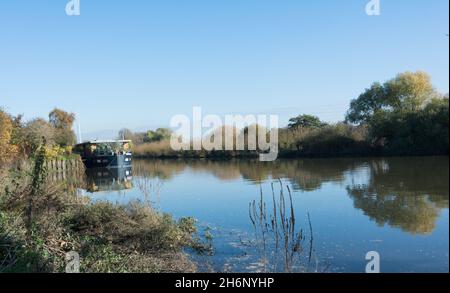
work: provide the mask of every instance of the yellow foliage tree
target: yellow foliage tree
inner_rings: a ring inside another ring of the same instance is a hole
[[[17,154],[17,146],[11,144],[11,141],[13,129],[13,122],[11,118],[8,114],[1,110],[0,111],[0,165],[6,164],[10,162]]]

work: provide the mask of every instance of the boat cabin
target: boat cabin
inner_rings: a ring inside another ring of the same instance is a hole
[[[84,163],[87,168],[94,168],[117,167],[131,166],[132,161],[131,142],[130,140],[94,140],[75,145],[73,149],[73,152],[80,155]]]

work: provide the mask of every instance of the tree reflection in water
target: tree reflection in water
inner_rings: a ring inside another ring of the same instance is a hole
[[[362,211],[379,225],[388,225],[413,234],[430,234],[435,228],[435,224],[442,208],[448,208],[449,202],[448,169],[448,159],[438,158],[401,158],[391,158],[383,160],[372,160],[369,166],[370,174],[368,183],[360,185],[351,185],[347,187],[348,194],[354,201],[354,206]]]
[[[345,184],[348,195],[354,202],[354,206],[378,224],[399,228],[406,232],[414,234],[429,234],[434,230],[436,222],[441,210],[449,207],[448,157],[414,157],[409,158],[360,158],[279,160],[271,163],[246,160],[218,161],[195,160],[191,161],[179,160],[135,160],[134,175],[155,178],[166,181],[185,171],[211,174],[222,181],[244,180],[253,184],[258,184],[275,179],[283,179],[288,180],[294,190],[308,192],[318,190],[326,183]],[[359,174],[366,174],[364,182],[358,184],[354,183],[349,179]]]

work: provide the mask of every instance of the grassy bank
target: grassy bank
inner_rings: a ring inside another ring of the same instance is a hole
[[[396,125],[389,126],[390,135],[382,138],[372,135],[373,130],[366,126],[356,126],[344,123],[322,126],[318,128],[302,127],[278,129],[278,158],[338,157],[383,156],[412,156],[435,155],[448,155],[448,120],[448,108],[430,116],[415,123],[411,123],[396,118]],[[210,151],[205,150],[197,151],[173,151],[168,140],[158,142],[137,144],[133,150],[135,156],[142,158],[197,158],[220,159],[243,158],[257,158],[259,153],[255,151],[220,151],[216,150]],[[409,115],[407,119],[413,119],[414,115]],[[248,149],[247,144],[244,149]],[[407,126],[411,124],[415,126]]]
[[[278,158],[298,158],[321,157],[352,157],[385,155],[401,155],[402,153],[395,152],[375,145],[368,141],[363,129],[342,124],[329,126],[320,129],[298,129],[292,130],[284,129],[280,129],[279,134],[279,149]],[[180,158],[187,159],[219,159],[248,158],[253,159],[258,158],[259,154],[257,151],[209,151],[205,150],[197,151],[173,151],[170,145],[170,141],[165,141],[136,145],[133,149],[134,157],[141,158],[176,159]],[[427,155],[438,155],[431,151],[423,154]],[[414,155],[414,153],[403,152],[404,155]]]
[[[183,252],[183,248],[205,249],[196,236],[195,221],[189,217],[176,221],[169,215],[157,212],[147,205],[133,203],[126,206],[119,206],[107,203],[92,203],[85,197],[73,193],[74,188],[67,183],[50,184],[37,178],[36,170],[25,170],[0,168],[0,272],[64,272],[66,265],[66,253],[73,251],[80,255],[80,272],[196,272],[196,267]]]

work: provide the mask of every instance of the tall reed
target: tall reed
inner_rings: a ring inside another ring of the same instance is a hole
[[[253,244],[260,255],[264,272],[284,272],[288,273],[297,272],[307,272],[312,270],[311,266],[314,255],[314,242],[312,225],[309,213],[307,214],[307,218],[309,231],[308,235],[300,228],[296,227],[296,221],[295,212],[291,190],[289,186],[285,188],[281,180],[279,180],[279,195],[277,199],[274,183],[271,184],[271,206],[268,208],[263,192],[262,187],[260,187],[260,194],[259,201],[253,200],[249,205],[249,217],[255,232],[255,240]],[[315,269],[317,272],[317,265]]]

